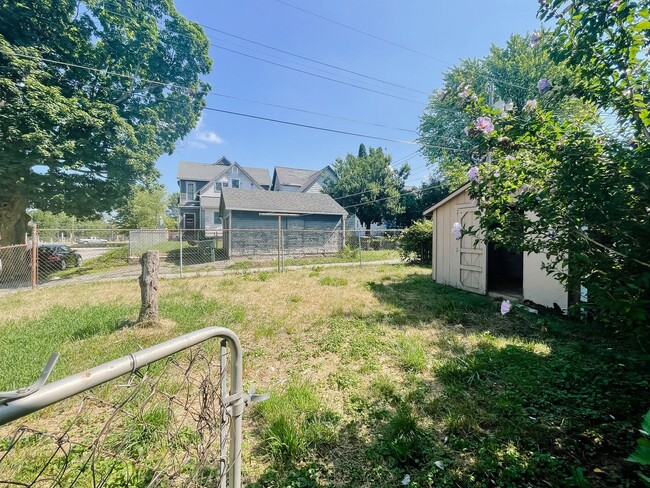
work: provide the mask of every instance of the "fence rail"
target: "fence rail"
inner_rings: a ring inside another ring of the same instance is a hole
[[[57,431],[45,431],[37,419],[35,428],[22,425],[12,431],[0,427],[0,484],[31,486],[42,483],[58,486],[200,486],[241,487],[242,414],[247,404],[264,398],[243,392],[242,351],[238,337],[229,328],[209,327],[173,339],[35,389],[0,393],[0,426],[52,405],[93,389],[93,395],[86,395]],[[191,349],[213,338],[222,338],[219,348]],[[117,385],[115,380],[126,375],[127,380]],[[187,350],[184,357],[178,357],[179,353]],[[225,375],[229,364],[231,375]]]

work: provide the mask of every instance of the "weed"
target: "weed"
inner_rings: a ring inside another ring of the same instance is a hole
[[[286,466],[304,459],[313,448],[331,443],[335,437],[334,430],[335,416],[323,406],[313,386],[299,383],[292,383],[282,392],[274,392],[269,400],[258,405],[257,412],[264,422],[263,437],[263,447],[267,454],[280,466]]]
[[[408,372],[423,372],[427,367],[428,355],[421,343],[416,337],[410,337],[404,336],[399,339],[397,351],[398,353],[398,360],[401,368]]]
[[[349,283],[346,279],[338,277],[332,277],[328,276],[327,277],[323,277],[320,281],[321,285],[328,286],[345,286]]]

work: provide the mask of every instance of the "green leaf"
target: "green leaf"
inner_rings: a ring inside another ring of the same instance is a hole
[[[650,20],[645,20],[638,23],[632,27],[633,30],[638,32],[650,29]]]

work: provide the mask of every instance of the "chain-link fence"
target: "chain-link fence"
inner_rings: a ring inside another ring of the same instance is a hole
[[[172,487],[241,487],[241,415],[246,404],[264,398],[243,393],[241,347],[236,336],[226,329],[211,327],[177,338],[39,388],[27,395],[25,389],[0,393],[0,425],[57,402],[63,402],[37,416],[23,419],[20,425],[0,427],[0,485],[26,486],[93,487],[167,486]],[[203,342],[218,337],[226,338],[221,342]]]
[[[287,266],[354,263],[359,264],[399,260],[398,243],[401,230],[347,230],[297,229],[272,227],[261,229],[199,229],[182,231],[162,229],[103,230],[91,229],[37,229],[36,236],[37,259],[32,258],[32,244],[0,248],[0,290],[40,285],[49,285],[62,282],[89,282],[138,277],[140,273],[139,257],[146,251],[159,250],[161,257],[160,275],[184,276],[188,274],[204,274],[261,268],[282,269]]]
[[[33,273],[32,252],[32,244],[24,244],[22,245],[4,246],[0,248],[0,289],[11,289],[35,286],[36,278],[36,273]]]

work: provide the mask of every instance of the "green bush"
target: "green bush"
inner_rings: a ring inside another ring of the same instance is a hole
[[[399,251],[402,259],[412,262],[430,263],[432,254],[432,230],[433,232],[432,222],[428,220],[422,220],[415,223],[403,231],[399,239]]]

